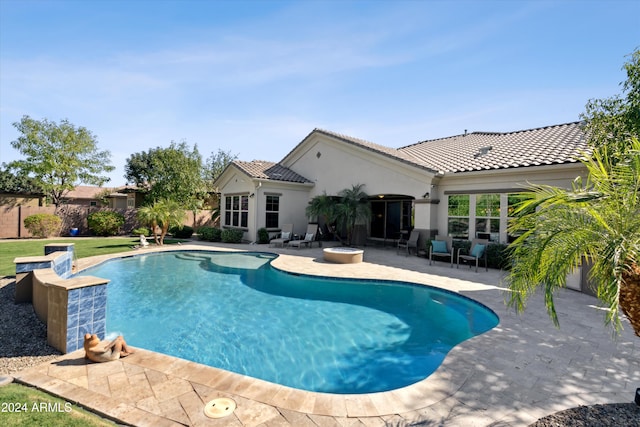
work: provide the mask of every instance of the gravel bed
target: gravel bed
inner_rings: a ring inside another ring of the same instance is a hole
[[[619,403],[617,404],[609,404],[586,406],[581,406],[556,413],[542,418],[529,426],[532,427],[640,427],[640,407],[634,403]]]
[[[46,327],[37,318],[30,303],[18,304],[14,303],[15,281],[13,277],[0,278],[0,376],[9,376],[23,369],[37,365],[58,357],[61,353],[47,344]],[[576,407],[544,417],[529,426],[531,427],[640,427],[640,407],[633,403],[622,403]]]
[[[0,278],[0,376],[10,376],[15,373],[26,368],[38,365],[44,362],[58,357],[61,353],[47,344],[47,337],[46,326],[39,321],[30,303],[18,304],[14,303],[15,281],[13,277]]]

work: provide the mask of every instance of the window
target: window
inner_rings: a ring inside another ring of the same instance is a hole
[[[225,196],[225,225],[236,227],[248,227],[248,195],[243,195],[241,196]]]
[[[522,193],[516,193],[512,194],[507,194],[507,201],[508,221],[517,216],[515,212],[519,204],[526,200],[528,198]],[[512,242],[521,235],[523,231],[513,230],[508,230],[507,237],[508,244]],[[527,209],[517,215],[525,214],[530,212],[530,209]]]
[[[135,206],[135,199],[131,197],[129,197],[126,202],[127,204],[127,208],[129,208],[133,209]]]
[[[461,238],[468,239],[469,235],[469,195],[448,195],[448,235],[457,238]]]
[[[95,201],[90,201],[90,207],[95,207],[97,206],[97,202]]]
[[[499,241],[500,221],[500,194],[482,194],[476,196],[475,219],[475,229],[477,237],[485,237],[492,241]]]
[[[266,209],[265,226],[267,228],[278,228],[279,224],[279,196],[275,195],[266,195],[266,200],[265,211]]]

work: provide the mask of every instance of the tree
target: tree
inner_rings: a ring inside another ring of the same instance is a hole
[[[8,168],[15,170],[20,174],[33,178],[35,185],[42,189],[43,193],[49,197],[52,203],[58,205],[65,194],[82,183],[100,186],[111,179],[100,174],[114,170],[110,163],[110,151],[98,151],[96,138],[89,130],[83,127],[76,127],[67,120],[63,120],[58,124],[45,119],[41,121],[36,120],[24,115],[20,122],[12,123],[22,135],[16,140],[11,142],[12,146],[27,158],[9,163]]]
[[[138,211],[137,216],[140,221],[151,228],[153,232],[156,244],[163,245],[165,237],[170,227],[176,226],[181,228],[185,217],[185,212],[177,202],[172,200],[163,199],[153,203],[153,205],[141,207]],[[160,235],[157,234],[158,227],[160,230]]]
[[[350,247],[353,243],[353,236],[356,224],[360,223],[369,219],[371,214],[370,204],[368,200],[368,195],[362,189],[365,184],[357,184],[348,189],[343,189],[338,194],[340,199],[335,208],[335,217],[339,226],[345,230],[347,235],[347,243]]]
[[[233,154],[229,151],[224,151],[219,148],[217,152],[212,152],[210,156],[206,162],[206,178],[209,182],[213,183],[222,173],[227,166],[232,162],[237,159],[237,154]]]
[[[640,97],[640,55],[637,50],[632,56],[632,61],[624,66],[629,77],[622,87],[627,93],[626,98],[615,97],[607,100],[589,101],[585,115],[587,136],[592,155],[583,161],[588,171],[587,181],[576,180],[571,190],[541,185],[530,185],[530,192],[519,194],[524,200],[515,210],[516,217],[510,225],[510,231],[523,232],[510,246],[512,267],[507,281],[512,292],[508,303],[519,311],[524,310],[526,301],[539,287],[543,287],[547,310],[555,325],[559,324],[553,297],[554,291],[566,285],[566,276],[582,264],[592,264],[590,279],[597,288],[597,296],[608,308],[604,323],[613,325],[615,332],[621,329],[620,311],[629,319],[636,335],[640,336],[640,127],[638,108]]]
[[[310,219],[315,217],[322,220],[326,224],[331,224],[335,221],[337,200],[333,197],[329,196],[325,193],[321,194],[311,199],[306,209],[306,214]]]
[[[145,201],[150,204],[162,199],[176,200],[182,207],[190,208],[197,205],[197,200],[202,200],[208,195],[203,175],[202,158],[195,144],[192,150],[185,142],[178,143],[172,142],[168,148],[158,147],[147,152],[135,153],[127,159],[125,167],[125,178],[140,187],[149,189]]]
[[[610,157],[606,146],[597,148],[590,159],[584,161],[590,175],[586,182],[576,181],[573,189],[569,190],[543,185],[531,186],[531,191],[516,209],[516,217],[510,225],[510,230],[526,230],[510,246],[513,264],[508,280],[512,292],[509,303],[519,311],[525,308],[526,299],[540,286],[544,287],[545,302],[549,315],[557,326],[558,321],[553,298],[554,290],[566,286],[566,276],[585,262],[593,264],[590,278],[597,287],[597,295],[608,307],[606,322],[613,323],[615,330],[619,330],[621,326],[619,313],[620,309],[630,320],[636,334],[640,337],[640,270],[638,264],[640,249],[640,144],[635,137],[631,142],[629,153],[615,162]],[[519,216],[520,212],[530,212]]]
[[[212,152],[206,163],[205,172],[205,178],[209,190],[212,195],[212,204],[211,219],[215,225],[219,222],[220,209],[219,208],[219,190],[213,186],[214,183],[230,163],[237,159],[237,155],[233,154],[229,151],[224,151],[220,149],[216,152]]]
[[[614,96],[610,98],[589,100],[581,117],[586,123],[585,130],[589,137],[590,144],[594,147],[599,147],[605,145],[609,145],[609,155],[613,163],[617,162],[619,156],[623,156],[628,150],[631,138],[640,134],[640,50],[635,50],[630,56],[630,61],[624,64],[623,68],[627,75],[627,80],[621,84],[623,91],[622,96]]]
[[[24,173],[13,173],[8,169],[6,164],[2,164],[3,168],[0,172],[0,192],[19,194],[41,194],[42,191],[35,182],[35,180]]]
[[[326,225],[331,232],[332,228],[336,221],[336,208],[338,201],[337,197],[328,196],[325,191],[323,194],[316,196],[309,201],[309,204],[306,209],[306,215],[311,219],[316,217],[318,221],[322,220],[322,224]],[[336,238],[340,239],[337,233],[333,233]]]

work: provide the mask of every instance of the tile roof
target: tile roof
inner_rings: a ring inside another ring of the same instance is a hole
[[[231,163],[248,175],[253,178],[277,181],[281,181],[299,183],[310,183],[311,181],[291,170],[277,163],[267,161],[255,160],[248,162],[235,160]]]
[[[69,191],[64,194],[64,199],[96,199],[100,194],[106,190],[115,192],[116,188],[106,187],[86,186],[78,185],[74,189]]]
[[[421,142],[397,149],[420,164],[427,164],[441,173],[475,171],[578,162],[581,154],[589,151],[581,121],[513,132],[477,132]]]

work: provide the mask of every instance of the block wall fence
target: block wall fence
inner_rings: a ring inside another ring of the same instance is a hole
[[[69,230],[72,228],[78,228],[80,235],[86,236],[90,234],[87,224],[87,217],[92,212],[100,210],[112,210],[120,213],[125,216],[125,224],[122,229],[123,234],[128,234],[140,225],[136,217],[137,209],[112,209],[91,207],[70,205],[65,205],[57,208],[53,206],[42,207],[40,206],[0,206],[0,238],[28,238],[33,237],[24,226],[24,219],[31,215],[41,213],[56,214],[62,219],[61,236],[69,236]],[[211,213],[208,211],[204,211],[197,214],[195,223],[197,227],[210,224],[211,220]],[[192,212],[186,212],[186,217],[183,225],[194,226],[194,216]]]

